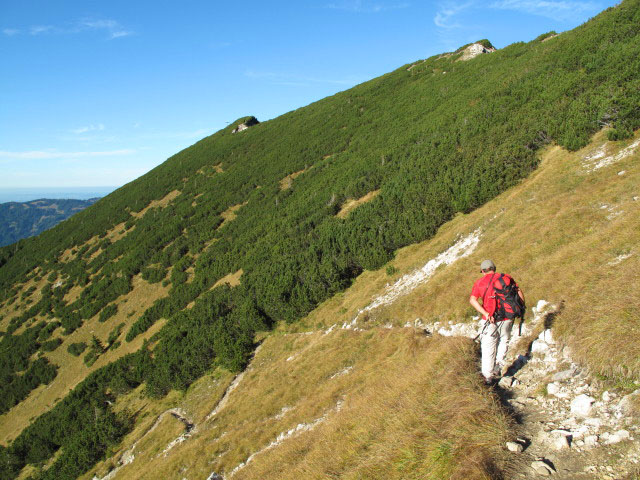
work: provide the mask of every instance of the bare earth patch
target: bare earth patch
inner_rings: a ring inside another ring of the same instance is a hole
[[[291,188],[293,184],[293,180],[310,169],[312,167],[309,167],[296,172],[290,174],[285,177],[279,182],[280,186],[280,190],[285,190]]]
[[[181,193],[181,192],[177,190],[172,190],[174,191],[169,192],[166,196],[159,200],[154,200],[148,205],[139,212],[131,212],[131,215],[137,218],[141,218],[149,209],[157,207],[165,207]]]
[[[244,206],[248,204],[248,201],[243,202],[245,203],[238,204],[230,207],[219,215],[224,219],[218,228],[221,228],[229,222],[234,220],[237,216],[236,212]]]
[[[359,206],[372,200],[380,193],[380,190],[374,190],[361,197],[358,199],[348,199],[342,206],[340,210],[336,215],[339,218],[346,218],[350,212]]]
[[[234,287],[240,285],[240,278],[243,274],[243,270],[241,269],[233,273],[231,273],[223,277],[216,282],[213,287],[214,288],[224,284],[228,284],[229,286]]]

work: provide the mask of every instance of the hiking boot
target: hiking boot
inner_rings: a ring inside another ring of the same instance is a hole
[[[484,384],[489,387],[492,387],[496,385],[498,380],[496,378],[492,377],[488,379],[486,377],[484,380]]]

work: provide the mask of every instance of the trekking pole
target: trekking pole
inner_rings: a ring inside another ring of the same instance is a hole
[[[489,321],[487,320],[484,325],[482,329],[478,334],[473,340],[475,343],[479,337],[483,334],[486,329],[488,324],[489,324]]]
[[[524,321],[524,317],[526,313],[526,305],[523,305],[522,312],[520,319],[518,330],[518,336],[521,336],[522,334],[522,325]]]
[[[520,320],[518,330],[518,336],[521,336],[522,326],[522,325],[524,318],[524,313],[520,318]]]

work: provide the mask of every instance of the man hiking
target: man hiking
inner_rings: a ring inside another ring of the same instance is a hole
[[[525,303],[524,295],[512,277],[506,274],[496,273],[495,264],[490,260],[484,260],[481,264],[481,272],[483,276],[474,283],[469,301],[472,306],[482,315],[483,327],[480,335],[482,356],[481,371],[487,384],[491,384],[495,377],[501,376],[514,319],[524,315]]]

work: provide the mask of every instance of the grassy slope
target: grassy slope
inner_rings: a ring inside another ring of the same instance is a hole
[[[363,273],[348,290],[326,302],[296,326],[283,325],[267,338],[226,406],[212,421],[203,421],[230,379],[205,378],[172,404],[186,406],[200,426],[195,436],[165,456],[158,455],[177,434],[171,421],[143,439],[137,460],[120,471],[117,478],[179,478],[180,474],[204,478],[212,472],[225,473],[299,423],[310,423],[328,413],[326,422],[260,454],[233,478],[493,478],[495,468],[510,471],[499,449],[512,427],[492,397],[479,387],[473,348],[467,339],[426,338],[411,329],[381,328],[381,324],[401,325],[418,317],[428,320],[468,319],[467,296],[481,259],[492,256],[502,270],[513,272],[526,292],[530,306],[542,298],[566,305],[553,327],[584,363],[596,370],[640,380],[637,361],[640,353],[629,332],[638,328],[637,305],[639,254],[638,210],[640,206],[640,145],[633,155],[591,173],[585,157],[602,150],[611,156],[638,141],[608,142],[601,131],[586,149],[573,153],[551,146],[543,154],[540,168],[534,175],[469,215],[461,215],[442,227],[434,239],[401,249],[392,263],[400,272],[389,276],[384,269]],[[385,284],[419,267],[452,244],[457,237],[480,228],[483,236],[474,254],[440,270],[428,282],[386,308],[372,312],[361,332],[335,330],[327,335],[317,330],[349,320],[374,297],[384,292]],[[141,434],[138,427],[111,459],[98,466],[95,472],[102,475]],[[627,278],[628,289],[598,296],[601,286],[620,276]],[[156,405],[142,409],[148,425],[161,412]],[[198,409],[194,400],[210,387],[214,391]],[[608,220],[605,203],[621,213]],[[137,404],[126,399],[120,403],[134,409]],[[337,401],[345,401],[341,411],[334,411]]]
[[[175,432],[174,422],[167,421],[142,440],[134,452],[136,459],[118,472],[118,478],[205,478],[213,471],[227,474],[252,454],[273,442],[279,435],[301,424],[311,424],[324,417],[311,431],[294,436],[279,447],[266,450],[236,474],[234,478],[370,478],[410,478],[423,472],[433,472],[431,478],[489,479],[493,468],[504,467],[499,445],[508,433],[509,421],[493,398],[484,395],[480,377],[475,373],[475,351],[471,342],[460,339],[430,339],[418,332],[399,329],[378,329],[364,332],[338,331],[331,333],[273,335],[266,339],[249,369],[229,399],[229,403],[211,421],[202,421],[193,437],[163,456],[162,451],[182,431]],[[114,458],[97,467],[96,473],[103,474],[116,463],[115,459],[139,437],[132,435]],[[219,397],[214,394],[208,397],[208,402]],[[191,399],[191,388],[184,398]]]

